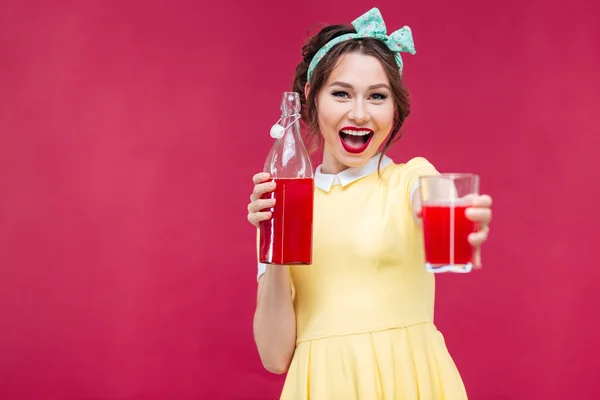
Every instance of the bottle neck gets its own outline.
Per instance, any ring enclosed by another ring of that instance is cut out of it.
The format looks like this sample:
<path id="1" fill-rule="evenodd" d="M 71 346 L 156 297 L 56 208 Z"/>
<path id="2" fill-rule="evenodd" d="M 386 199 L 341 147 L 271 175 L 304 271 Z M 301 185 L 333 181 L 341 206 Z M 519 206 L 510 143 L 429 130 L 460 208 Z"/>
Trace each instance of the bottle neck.
<path id="1" fill-rule="evenodd" d="M 301 117 L 299 113 L 293 114 L 282 115 L 281 120 L 281 126 L 283 126 L 285 130 L 284 135 L 285 137 L 289 134 L 293 134 L 297 139 L 300 139 L 300 119 Z"/>
<path id="2" fill-rule="evenodd" d="M 299 177 L 312 178 L 313 176 L 312 165 L 309 154 L 302 140 L 300 126 L 300 113 L 291 113 L 289 114 L 282 114 L 278 124 L 283 131 L 277 138 L 265 163 L 265 171 L 269 173 L 276 178 L 295 178 Z"/>

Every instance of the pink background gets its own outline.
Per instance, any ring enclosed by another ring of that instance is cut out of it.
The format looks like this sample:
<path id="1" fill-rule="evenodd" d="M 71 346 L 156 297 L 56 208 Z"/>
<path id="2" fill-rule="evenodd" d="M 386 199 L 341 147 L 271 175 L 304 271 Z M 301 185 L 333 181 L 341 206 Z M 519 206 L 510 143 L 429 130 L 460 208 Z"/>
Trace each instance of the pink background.
<path id="1" fill-rule="evenodd" d="M 252 174 L 260 169 L 272 142 L 267 131 L 279 116 L 280 92 L 288 90 L 307 30 L 323 23 L 349 22 L 375 4 L 358 0 L 285 2 L 112 1 L 0 1 L 0 399 L 276 399 L 284 378 L 263 371 L 253 343 L 251 323 L 255 304 L 255 232 L 245 218 Z M 482 175 L 482 190 L 495 198 L 492 235 L 483 252 L 484 270 L 465 276 L 445 275 L 438 278 L 436 318 L 473 399 L 592 399 L 600 389 L 598 378 L 600 348 L 597 285 L 600 273 L 593 255 L 600 221 L 594 203 L 598 201 L 597 166 L 599 138 L 600 3 L 592 1 L 404 1 L 379 1 L 388 29 L 412 26 L 418 55 L 404 55 L 407 84 L 414 99 L 404 138 L 390 153 L 397 163 L 418 155 L 427 157 L 442 171 L 474 171 Z"/>

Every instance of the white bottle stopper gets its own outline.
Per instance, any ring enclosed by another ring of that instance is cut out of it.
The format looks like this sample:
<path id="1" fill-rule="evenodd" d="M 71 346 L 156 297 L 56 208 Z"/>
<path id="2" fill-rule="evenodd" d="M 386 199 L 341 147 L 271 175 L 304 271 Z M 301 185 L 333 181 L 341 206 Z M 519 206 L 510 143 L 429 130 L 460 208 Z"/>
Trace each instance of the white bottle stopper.
<path id="1" fill-rule="evenodd" d="M 270 134 L 272 138 L 278 139 L 282 138 L 285 130 L 280 124 L 277 123 L 273 125 L 270 131 Z"/>

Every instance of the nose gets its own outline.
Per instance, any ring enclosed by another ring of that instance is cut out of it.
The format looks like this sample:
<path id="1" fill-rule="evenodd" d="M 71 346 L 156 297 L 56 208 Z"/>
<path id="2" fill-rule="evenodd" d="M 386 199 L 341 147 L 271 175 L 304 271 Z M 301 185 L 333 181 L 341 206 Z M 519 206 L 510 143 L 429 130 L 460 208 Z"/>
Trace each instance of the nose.
<path id="1" fill-rule="evenodd" d="M 354 121 L 359 124 L 369 121 L 370 117 L 366 105 L 364 101 L 357 98 L 353 103 L 352 108 L 348 114 L 349 119 Z"/>

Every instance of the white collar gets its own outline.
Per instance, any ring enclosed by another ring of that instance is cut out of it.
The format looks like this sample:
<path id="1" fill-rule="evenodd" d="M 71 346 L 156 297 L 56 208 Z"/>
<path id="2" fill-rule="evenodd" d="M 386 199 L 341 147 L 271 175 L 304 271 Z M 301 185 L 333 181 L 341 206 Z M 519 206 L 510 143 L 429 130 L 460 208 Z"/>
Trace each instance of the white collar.
<path id="1" fill-rule="evenodd" d="M 379 160 L 379 153 L 360 167 L 352 167 L 342 171 L 337 174 L 326 174 L 321 172 L 322 164 L 317 167 L 314 178 L 315 184 L 318 188 L 326 192 L 329 192 L 332 186 L 338 184 L 344 187 L 352 183 L 377 171 Z M 384 155 L 381 162 L 381 167 L 382 169 L 392 163 L 392 159 L 385 155 Z"/>

